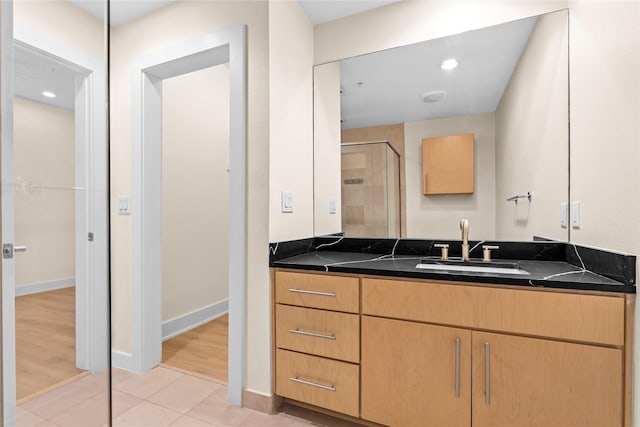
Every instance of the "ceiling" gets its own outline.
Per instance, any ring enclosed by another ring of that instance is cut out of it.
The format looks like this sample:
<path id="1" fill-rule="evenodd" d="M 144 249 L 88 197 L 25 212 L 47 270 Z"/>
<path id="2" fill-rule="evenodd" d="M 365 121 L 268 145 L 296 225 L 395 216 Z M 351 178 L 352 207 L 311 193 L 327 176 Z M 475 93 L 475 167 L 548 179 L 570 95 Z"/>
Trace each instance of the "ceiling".
<path id="1" fill-rule="evenodd" d="M 57 60 L 49 55 L 15 44 L 14 49 L 14 90 L 16 95 L 73 111 L 75 103 L 75 86 L 76 76 L 82 75 L 82 71 L 73 67 L 61 60 Z M 47 98 L 42 95 L 43 90 L 55 93 L 56 98 Z"/>
<path id="2" fill-rule="evenodd" d="M 331 21 L 380 7 L 400 0 L 308 0 L 297 0 L 306 14 L 314 25 L 325 23 Z"/>
<path id="3" fill-rule="evenodd" d="M 15 64 L 15 89 L 16 95 L 68 109 L 74 109 L 74 81 L 77 71 L 70 68 L 62 62 L 56 61 L 46 55 L 38 54 L 25 49 L 16 49 Z M 388 4 L 399 0 L 298 0 L 307 15 L 314 24 L 322 23 L 358 13 Z M 176 0 L 110 0 L 110 22 L 112 26 L 118 26 L 153 12 L 171 3 Z M 77 6 L 99 19 L 104 20 L 106 13 L 106 2 L 102 0 L 70 0 Z M 45 90 L 49 90 L 56 94 L 56 98 L 44 98 L 41 93 Z"/>
<path id="4" fill-rule="evenodd" d="M 452 36 L 347 59 L 340 62 L 341 100 L 341 111 L 342 127 L 346 129 L 491 112 L 495 111 L 536 22 L 534 17 Z M 422 94 L 444 90 L 445 96 L 440 102 L 423 102 Z M 441 61 L 452 57 L 459 60 L 459 66 L 453 70 L 445 71 L 440 68 Z"/>
<path id="5" fill-rule="evenodd" d="M 150 13 L 169 4 L 175 0 L 110 0 L 110 22 L 111 26 L 118 26 L 135 19 Z M 106 1 L 102 0 L 70 0 L 76 5 L 101 20 L 105 20 Z"/>

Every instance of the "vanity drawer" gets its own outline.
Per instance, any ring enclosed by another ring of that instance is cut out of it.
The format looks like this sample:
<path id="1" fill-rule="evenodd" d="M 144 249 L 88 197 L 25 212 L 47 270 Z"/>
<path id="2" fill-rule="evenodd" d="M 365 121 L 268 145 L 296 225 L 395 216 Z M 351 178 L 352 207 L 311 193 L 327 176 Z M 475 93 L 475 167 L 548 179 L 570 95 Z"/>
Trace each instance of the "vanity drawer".
<path id="1" fill-rule="evenodd" d="M 276 346 L 281 348 L 358 363 L 360 356 L 360 320 L 358 315 L 276 304 Z"/>
<path id="2" fill-rule="evenodd" d="M 359 279 L 354 277 L 348 277 L 323 274 L 313 274 L 283 271 L 275 271 L 275 302 L 279 303 L 355 313 L 359 313 Z"/>
<path id="3" fill-rule="evenodd" d="M 362 314 L 426 322 L 511 333 L 617 346 L 624 346 L 624 298 L 617 296 L 578 294 L 533 290 L 438 283 L 389 280 L 370 278 L 362 278 Z"/>
<path id="4" fill-rule="evenodd" d="M 359 412 L 359 366 L 351 364 L 293 352 L 279 349 L 276 352 L 276 391 L 278 395 L 356 417 Z"/>

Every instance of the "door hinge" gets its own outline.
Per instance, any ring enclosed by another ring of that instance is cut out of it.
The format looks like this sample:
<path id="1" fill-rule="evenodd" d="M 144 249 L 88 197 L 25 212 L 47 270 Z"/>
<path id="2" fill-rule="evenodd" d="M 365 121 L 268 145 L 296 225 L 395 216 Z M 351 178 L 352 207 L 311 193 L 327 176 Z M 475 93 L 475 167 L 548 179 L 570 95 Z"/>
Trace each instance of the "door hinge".
<path id="1" fill-rule="evenodd" d="M 94 234 L 93 232 L 89 232 L 88 235 L 88 241 L 93 242 L 94 240 Z"/>

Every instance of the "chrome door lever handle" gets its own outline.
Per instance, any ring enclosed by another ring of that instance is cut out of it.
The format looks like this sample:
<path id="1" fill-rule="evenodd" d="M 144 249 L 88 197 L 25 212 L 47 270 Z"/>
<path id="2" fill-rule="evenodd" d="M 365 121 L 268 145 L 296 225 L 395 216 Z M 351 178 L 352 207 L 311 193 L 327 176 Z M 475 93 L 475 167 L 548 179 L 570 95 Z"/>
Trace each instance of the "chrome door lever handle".
<path id="1" fill-rule="evenodd" d="M 13 244 L 9 243 L 5 243 L 2 245 L 2 249 L 3 259 L 12 259 L 13 257 L 14 252 L 24 252 L 27 250 L 27 246 L 14 246 Z"/>

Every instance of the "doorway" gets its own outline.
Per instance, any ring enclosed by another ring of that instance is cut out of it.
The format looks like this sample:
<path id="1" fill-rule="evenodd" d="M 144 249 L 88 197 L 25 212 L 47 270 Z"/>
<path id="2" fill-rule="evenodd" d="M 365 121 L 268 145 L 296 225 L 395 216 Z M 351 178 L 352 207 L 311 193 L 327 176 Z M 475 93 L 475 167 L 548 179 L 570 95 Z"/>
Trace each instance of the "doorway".
<path id="1" fill-rule="evenodd" d="M 162 263 L 162 190 L 159 184 L 162 179 L 162 80 L 222 64 L 229 63 L 229 225 L 228 260 L 229 345 L 228 358 L 228 402 L 239 407 L 242 403 L 246 269 L 246 95 L 246 26 L 241 25 L 207 35 L 148 55 L 139 59 L 133 71 L 141 77 L 133 79 L 134 91 L 132 172 L 133 182 L 132 206 L 133 222 L 133 317 L 132 370 L 137 373 L 144 373 L 162 362 L 162 276 L 160 267 Z"/>
<path id="2" fill-rule="evenodd" d="M 162 87 L 162 333 L 162 364 L 167 367 L 188 372 L 223 383 L 227 382 L 228 336 L 228 297 L 229 151 L 229 64 L 222 64 L 163 80 Z"/>

